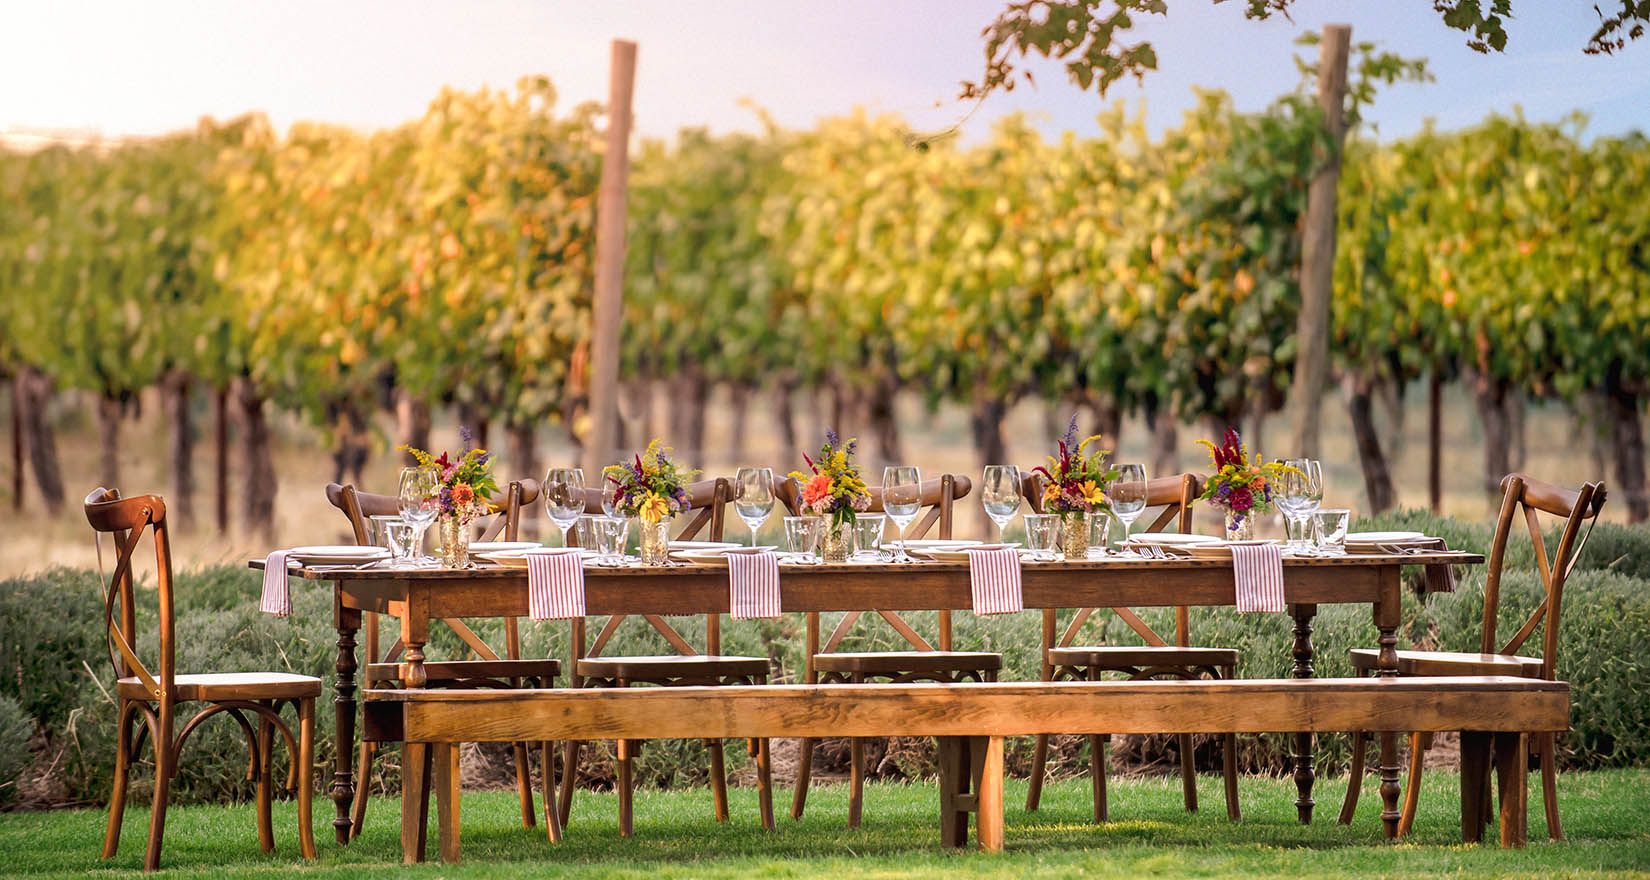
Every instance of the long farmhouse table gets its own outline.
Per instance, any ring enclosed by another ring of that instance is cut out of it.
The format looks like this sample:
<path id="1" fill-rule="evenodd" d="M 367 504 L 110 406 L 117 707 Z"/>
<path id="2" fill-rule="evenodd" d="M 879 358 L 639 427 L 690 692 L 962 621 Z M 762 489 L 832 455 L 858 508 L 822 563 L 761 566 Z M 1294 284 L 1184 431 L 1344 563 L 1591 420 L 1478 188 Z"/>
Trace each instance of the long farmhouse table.
<path id="1" fill-rule="evenodd" d="M 423 666 L 431 619 L 528 616 L 526 570 L 484 565 L 467 569 L 366 570 L 314 567 L 295 573 L 308 580 L 332 580 L 337 633 L 335 775 L 330 791 L 338 812 L 334 823 L 339 844 L 347 843 L 354 786 L 352 756 L 357 710 L 357 634 L 365 611 L 399 617 L 405 650 L 399 674 L 406 687 L 420 688 L 428 681 Z M 1234 574 L 1230 560 L 1109 558 L 1086 561 L 1027 562 L 1022 571 L 1024 606 L 1028 609 L 1170 606 L 1235 606 Z M 1319 604 L 1364 603 L 1372 605 L 1381 676 L 1396 676 L 1403 567 L 1483 563 L 1483 556 L 1457 551 L 1431 551 L 1415 554 L 1285 558 L 1283 588 L 1293 622 L 1293 678 L 1313 678 L 1312 620 Z M 970 610 L 971 596 L 966 563 L 784 566 L 781 582 L 784 612 Z M 692 615 L 729 612 L 728 571 L 724 568 L 675 564 L 667 567 L 586 568 L 586 614 Z M 1296 734 L 1294 763 L 1299 821 L 1311 822 L 1313 804 L 1312 734 Z M 1396 779 L 1394 733 L 1383 734 L 1383 781 Z"/>

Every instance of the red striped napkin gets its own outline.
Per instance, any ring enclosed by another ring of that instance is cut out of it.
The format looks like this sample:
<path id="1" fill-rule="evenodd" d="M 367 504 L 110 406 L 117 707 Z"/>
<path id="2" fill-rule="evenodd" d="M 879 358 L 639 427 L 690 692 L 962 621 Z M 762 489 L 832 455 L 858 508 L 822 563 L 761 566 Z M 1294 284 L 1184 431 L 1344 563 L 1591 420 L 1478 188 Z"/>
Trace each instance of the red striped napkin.
<path id="1" fill-rule="evenodd" d="M 781 614 L 778 553 L 763 551 L 756 553 L 743 553 L 731 552 L 726 554 L 730 575 L 730 600 L 731 618 L 738 619 L 773 618 Z"/>
<path id="2" fill-rule="evenodd" d="M 260 611 L 284 617 L 291 615 L 291 602 L 288 578 L 288 551 L 280 550 L 266 556 L 260 606 Z"/>
<path id="3" fill-rule="evenodd" d="M 992 550 L 967 549 L 973 610 L 977 615 L 1015 613 L 1023 610 L 1021 563 L 1018 550 L 1013 548 Z"/>
<path id="4" fill-rule="evenodd" d="M 1248 545 L 1236 544 L 1231 546 L 1234 563 L 1236 590 L 1236 608 L 1239 613 L 1260 612 L 1281 612 L 1285 610 L 1281 548 L 1274 543 Z"/>
<path id="5" fill-rule="evenodd" d="M 584 573 L 582 553 L 575 551 L 562 553 L 533 553 L 528 556 L 529 617 L 536 620 L 580 618 L 586 614 Z"/>

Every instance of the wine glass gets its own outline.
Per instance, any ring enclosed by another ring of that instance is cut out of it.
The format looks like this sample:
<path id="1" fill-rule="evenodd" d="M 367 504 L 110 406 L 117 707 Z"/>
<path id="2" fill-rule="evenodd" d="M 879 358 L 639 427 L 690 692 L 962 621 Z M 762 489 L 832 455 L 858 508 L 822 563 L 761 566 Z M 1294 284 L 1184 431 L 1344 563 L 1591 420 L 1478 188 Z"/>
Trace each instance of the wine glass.
<path id="1" fill-rule="evenodd" d="M 885 468 L 883 482 L 883 510 L 900 528 L 900 539 L 898 552 L 893 562 L 911 562 L 915 561 L 905 552 L 905 530 L 916 517 L 921 507 L 921 482 L 918 468 L 911 466 L 890 466 Z"/>
<path id="2" fill-rule="evenodd" d="M 1277 459 L 1285 469 L 1275 488 L 1274 501 L 1284 516 L 1286 524 L 1287 547 L 1297 553 L 1307 549 L 1306 533 L 1309 527 L 1308 522 L 1309 516 L 1303 510 L 1307 496 L 1307 458 Z"/>
<path id="3" fill-rule="evenodd" d="M 439 512 L 439 483 L 435 470 L 419 467 L 408 467 L 401 471 L 398 497 L 399 509 L 403 517 L 415 528 L 409 547 L 409 557 L 414 564 L 423 564 L 422 542 L 425 531 L 432 524 Z"/>
<path id="4" fill-rule="evenodd" d="M 1299 471 L 1299 475 L 1285 474 L 1285 494 L 1295 491 L 1290 478 L 1300 481 L 1298 496 L 1294 496 L 1294 514 L 1304 520 L 1302 543 L 1305 548 L 1313 544 L 1311 532 L 1315 533 L 1314 523 L 1315 515 L 1321 507 L 1324 493 L 1324 485 L 1321 464 L 1318 460 L 1301 458 L 1288 460 L 1287 464 Z"/>
<path id="5" fill-rule="evenodd" d="M 578 468 L 552 468 L 548 472 L 542 488 L 547 513 L 561 531 L 564 546 L 569 546 L 568 537 L 569 529 L 585 511 L 586 495 L 582 470 Z"/>
<path id="6" fill-rule="evenodd" d="M 751 530 L 751 546 L 756 546 L 757 530 L 770 515 L 775 501 L 773 490 L 773 473 L 770 467 L 740 467 L 735 478 L 734 501 L 736 512 Z"/>
<path id="7" fill-rule="evenodd" d="M 1123 546 L 1127 545 L 1132 522 L 1139 517 L 1146 507 L 1147 497 L 1147 481 L 1145 467 L 1141 464 L 1131 464 L 1118 465 L 1119 475 L 1110 486 L 1110 500 L 1113 513 L 1124 524 Z"/>
<path id="8" fill-rule="evenodd" d="M 1016 465 L 992 465 L 985 468 L 981 495 L 983 506 L 989 518 L 999 526 L 999 541 L 1003 540 L 1006 524 L 1020 507 L 1022 499 L 1020 490 L 1021 476 Z"/>

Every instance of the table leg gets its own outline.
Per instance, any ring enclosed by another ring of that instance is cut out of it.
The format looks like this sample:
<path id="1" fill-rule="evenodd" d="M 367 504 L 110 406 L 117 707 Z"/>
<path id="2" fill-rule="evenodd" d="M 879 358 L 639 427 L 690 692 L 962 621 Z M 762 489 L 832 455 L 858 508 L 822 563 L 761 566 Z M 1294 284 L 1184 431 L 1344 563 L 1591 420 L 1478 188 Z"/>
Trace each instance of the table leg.
<path id="1" fill-rule="evenodd" d="M 429 638 L 429 618 L 427 597 L 413 589 L 413 584 L 409 583 L 407 597 L 401 620 L 402 626 L 401 636 L 404 647 L 404 656 L 397 673 L 407 687 L 417 689 L 425 687 L 429 681 L 424 665 L 425 657 L 423 649 Z"/>
<path id="2" fill-rule="evenodd" d="M 338 634 L 336 659 L 335 708 L 334 776 L 330 791 L 336 810 L 334 823 L 337 841 L 341 846 L 348 843 L 351 824 L 350 810 L 354 795 L 353 762 L 355 732 L 356 692 L 355 673 L 358 667 L 356 655 L 356 636 L 361 624 L 361 611 L 343 606 L 341 590 L 335 589 L 334 617 Z"/>
<path id="3" fill-rule="evenodd" d="M 1396 677 L 1398 673 L 1397 639 L 1396 630 L 1401 620 L 1401 580 L 1399 566 L 1385 566 L 1380 571 L 1379 593 L 1374 608 L 1374 621 L 1378 631 L 1378 665 L 1375 676 L 1386 678 Z M 1386 837 L 1390 839 L 1396 838 L 1401 814 L 1397 805 L 1400 793 L 1397 739 L 1395 731 L 1380 732 L 1380 778 L 1379 791 L 1383 802 L 1381 815 Z"/>
<path id="4" fill-rule="evenodd" d="M 1303 824 L 1311 824 L 1315 802 L 1311 795 L 1315 781 L 1313 733 L 1309 732 L 1297 732 L 1294 736 L 1294 780 L 1297 786 L 1298 797 L 1295 803 L 1299 821 Z M 1293 677 L 1299 679 L 1314 678 L 1314 647 L 1311 639 L 1313 618 L 1316 612 L 1316 604 L 1297 604 L 1290 607 L 1294 621 L 1294 641 L 1292 653 L 1294 660 Z"/>

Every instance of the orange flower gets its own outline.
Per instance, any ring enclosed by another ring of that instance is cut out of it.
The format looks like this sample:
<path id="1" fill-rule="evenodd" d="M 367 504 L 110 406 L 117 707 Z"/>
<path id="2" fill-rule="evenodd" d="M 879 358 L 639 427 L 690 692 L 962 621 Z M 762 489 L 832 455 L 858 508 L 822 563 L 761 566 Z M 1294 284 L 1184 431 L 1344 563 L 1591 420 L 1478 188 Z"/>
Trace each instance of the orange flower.
<path id="1" fill-rule="evenodd" d="M 461 483 L 452 488 L 451 494 L 454 504 L 458 506 L 465 506 L 471 503 L 475 497 L 475 493 L 472 485 Z"/>
<path id="2" fill-rule="evenodd" d="M 829 478 L 821 473 L 813 477 L 803 489 L 803 500 L 805 504 L 814 505 L 826 499 L 830 494 L 831 484 Z"/>

